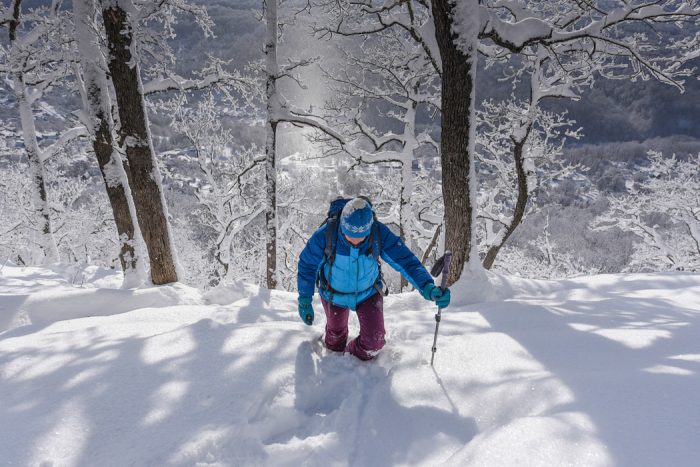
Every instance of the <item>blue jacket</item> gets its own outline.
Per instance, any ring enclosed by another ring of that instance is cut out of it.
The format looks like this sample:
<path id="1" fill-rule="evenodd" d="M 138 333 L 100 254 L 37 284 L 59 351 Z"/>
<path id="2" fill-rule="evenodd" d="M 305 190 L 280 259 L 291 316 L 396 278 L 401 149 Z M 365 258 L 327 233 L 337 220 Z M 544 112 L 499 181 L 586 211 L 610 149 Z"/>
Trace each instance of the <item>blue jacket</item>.
<path id="1" fill-rule="evenodd" d="M 332 301 L 335 305 L 355 310 L 359 304 L 377 292 L 375 286 L 379 281 L 379 268 L 376 260 L 369 250 L 369 239 L 365 240 L 355 248 L 338 231 L 336 243 L 336 252 L 331 274 Z M 418 259 L 388 227 L 380 222 L 376 221 L 377 225 L 372 227 L 373 231 L 380 236 L 380 254 L 382 259 L 405 277 L 416 289 L 421 290 L 429 283 L 433 283 L 433 279 Z M 309 239 L 299 258 L 297 278 L 299 297 L 313 297 L 316 279 L 321 268 L 323 276 L 327 282 L 329 275 L 329 263 L 325 261 L 324 250 L 327 240 L 327 231 L 325 223 Z M 318 291 L 324 300 L 329 301 L 331 292 L 322 288 Z"/>

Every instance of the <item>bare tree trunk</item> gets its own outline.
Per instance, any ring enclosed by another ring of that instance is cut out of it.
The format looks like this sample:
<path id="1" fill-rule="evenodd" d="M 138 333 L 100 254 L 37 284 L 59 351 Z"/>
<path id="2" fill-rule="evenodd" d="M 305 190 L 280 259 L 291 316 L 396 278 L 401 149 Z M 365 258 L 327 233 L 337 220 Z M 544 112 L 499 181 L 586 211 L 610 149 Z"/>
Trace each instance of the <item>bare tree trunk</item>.
<path id="1" fill-rule="evenodd" d="M 439 239 L 442 227 L 442 224 L 438 224 L 429 244 L 426 249 L 420 261 L 425 265 L 430 257 L 433 251 L 438 245 L 438 239 Z"/>
<path id="2" fill-rule="evenodd" d="M 408 249 L 412 249 L 412 234 L 410 226 L 411 206 L 411 197 L 413 188 L 412 183 L 412 171 L 411 162 L 404 161 L 401 170 L 401 179 L 399 215 L 399 223 L 400 237 Z M 409 282 L 401 274 L 400 291 L 402 292 L 407 291 L 409 287 Z"/>
<path id="3" fill-rule="evenodd" d="M 24 142 L 30 170 L 33 206 L 38 218 L 39 239 L 38 244 L 43 256 L 41 261 L 49 263 L 58 261 L 58 252 L 54 237 L 50 215 L 50 206 L 47 199 L 46 176 L 44 163 L 41 159 L 41 155 L 35 131 L 35 124 L 33 115 L 26 91 L 23 75 L 19 73 L 15 75 L 14 84 L 19 110 Z"/>
<path id="4" fill-rule="evenodd" d="M 514 149 L 514 157 L 518 186 L 518 194 L 511 222 L 505 227 L 505 231 L 498 242 L 490 247 L 483 262 L 484 269 L 490 270 L 494 263 L 497 255 L 512 234 L 522 221 L 524 217 L 526 208 L 529 198 L 529 192 L 527 182 L 527 175 L 524 165 L 524 157 L 523 150 L 527 140 L 527 136 L 520 141 L 515 142 Z M 529 128 L 527 133 L 529 136 Z"/>
<path id="5" fill-rule="evenodd" d="M 277 124 L 276 122 L 268 122 L 268 138 L 266 149 L 265 177 L 267 192 L 267 208 L 265 213 L 266 225 L 266 287 L 274 290 L 277 286 L 277 244 L 276 240 L 277 232 L 277 228 L 276 209 L 277 205 L 276 192 L 276 150 L 275 152 Z"/>
<path id="6" fill-rule="evenodd" d="M 113 146 L 112 135 L 104 114 L 100 112 L 94 115 L 97 122 L 92 143 L 105 184 L 107 193 L 112 209 L 121 247 L 119 257 L 125 276 L 137 271 L 137 263 L 138 259 L 135 248 L 135 228 L 129 205 L 128 195 L 124 185 L 110 178 L 110 170 L 121 170 L 126 178 L 123 164 Z"/>
<path id="7" fill-rule="evenodd" d="M 277 30 L 278 26 L 277 11 L 277 0 L 266 0 L 266 39 L 264 52 L 266 57 L 266 71 L 267 123 L 265 176 L 267 196 L 266 197 L 267 203 L 265 215 L 266 223 L 266 285 L 268 289 L 275 289 L 277 285 L 277 225 L 276 210 L 277 206 L 276 189 L 277 185 L 276 160 L 276 142 L 280 101 L 276 85 L 279 69 L 277 61 Z"/>
<path id="8" fill-rule="evenodd" d="M 152 146 L 144 100 L 138 62 L 131 52 L 133 37 L 133 32 L 125 11 L 117 0 L 103 9 L 103 20 L 107 35 L 110 57 L 108 65 L 115 88 L 120 124 L 119 131 L 119 145 L 125 150 L 131 177 L 130 181 L 139 224 L 148 252 L 150 261 L 152 282 L 157 285 L 178 281 L 174 255 L 160 175 Z"/>
<path id="9" fill-rule="evenodd" d="M 265 147 L 265 183 L 267 187 L 267 207 L 265 211 L 265 228 L 266 238 L 265 247 L 267 255 L 265 274 L 265 279 L 268 289 L 273 289 L 277 288 L 277 170 L 275 162 L 276 158 L 276 153 L 275 149 L 277 136 L 277 122 L 267 122 L 267 143 Z"/>
<path id="10" fill-rule="evenodd" d="M 30 170 L 33 207 L 37 216 L 37 221 L 39 232 L 39 238 L 38 245 L 42 253 L 41 263 L 48 263 L 58 261 L 58 252 L 53 233 L 50 216 L 50 208 L 47 198 L 47 192 L 45 180 L 45 169 L 36 135 L 36 128 L 30 100 L 22 71 L 17 71 L 13 76 L 13 85 L 19 111 L 24 143 Z M 21 0 L 15 0 L 12 5 L 12 16 L 9 22 L 9 47 L 11 52 L 17 38 L 16 33 L 20 23 L 21 5 Z"/>
<path id="11" fill-rule="evenodd" d="M 86 110 L 88 117 L 87 124 L 93 147 L 104 182 L 114 218 L 121 247 L 119 257 L 125 278 L 133 274 L 137 274 L 137 257 L 135 249 L 135 228 L 132 213 L 133 206 L 130 207 L 130 194 L 127 170 L 116 148 L 113 139 L 113 123 L 110 111 L 111 105 L 102 56 L 98 47 L 98 38 L 95 33 L 95 18 L 96 10 L 94 0 L 73 0 L 76 34 L 85 86 Z"/>
<path id="12" fill-rule="evenodd" d="M 441 134 L 442 187 L 445 209 L 445 248 L 453 252 L 452 263 L 448 281 L 450 285 L 458 280 L 475 247 L 472 243 L 473 235 L 473 216 L 477 200 L 472 199 L 474 166 L 471 151 L 474 143 L 470 139 L 472 133 L 474 101 L 474 70 L 476 63 L 476 49 L 472 48 L 468 55 L 457 46 L 452 22 L 455 8 L 454 2 L 450 0 L 432 0 L 433 17 L 436 37 L 442 60 Z M 478 12 L 477 0 L 461 0 L 475 3 L 474 11 Z"/>

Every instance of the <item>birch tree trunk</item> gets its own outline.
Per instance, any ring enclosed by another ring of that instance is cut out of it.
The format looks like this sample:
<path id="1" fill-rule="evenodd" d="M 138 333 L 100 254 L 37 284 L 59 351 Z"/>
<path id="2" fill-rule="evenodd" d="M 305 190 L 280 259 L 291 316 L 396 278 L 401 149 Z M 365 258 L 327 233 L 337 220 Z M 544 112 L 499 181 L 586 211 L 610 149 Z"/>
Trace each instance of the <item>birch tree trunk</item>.
<path id="1" fill-rule="evenodd" d="M 279 72 L 277 60 L 277 30 L 278 26 L 277 9 L 277 0 L 266 0 L 266 38 L 264 51 L 266 59 L 266 90 L 267 104 L 266 147 L 265 178 L 267 195 L 265 216 L 266 222 L 266 285 L 268 289 L 275 289 L 277 285 L 277 225 L 276 210 L 277 206 L 276 189 L 277 185 L 276 160 L 276 142 L 280 104 L 276 83 Z"/>
<path id="2" fill-rule="evenodd" d="M 416 117 L 417 101 L 411 101 L 404 117 L 405 122 L 404 129 L 404 144 L 401 171 L 401 183 L 399 205 L 399 215 L 400 237 L 409 250 L 413 250 L 413 231 L 412 227 L 413 205 L 412 200 L 414 187 L 413 172 L 413 167 L 414 153 L 420 146 L 416 138 Z M 410 286 L 407 280 L 401 274 L 401 286 L 400 290 L 404 292 L 409 290 Z"/>
<path id="3" fill-rule="evenodd" d="M 14 78 L 13 83 L 18 104 L 24 142 L 30 170 L 33 207 L 36 213 L 39 239 L 37 243 L 42 253 L 42 257 L 38 262 L 43 263 L 52 263 L 58 261 L 58 252 L 53 233 L 50 215 L 50 207 L 47 197 L 45 166 L 41 158 L 41 154 L 36 135 L 35 123 L 22 73 L 17 73 Z"/>
<path id="4" fill-rule="evenodd" d="M 129 283 L 133 275 L 138 276 L 137 264 L 138 260 L 135 247 L 135 209 L 129 186 L 127 170 L 113 140 L 114 127 L 110 110 L 111 105 L 106 75 L 104 71 L 106 67 L 99 49 L 95 23 L 96 9 L 94 0 L 72 0 L 75 19 L 76 37 L 85 88 L 87 123 L 92 145 L 107 191 L 119 237 L 120 247 L 119 257 L 125 278 L 125 283 Z"/>
<path id="5" fill-rule="evenodd" d="M 18 70 L 22 67 L 17 63 L 18 69 L 12 76 L 14 93 L 17 101 L 24 143 L 30 171 L 33 208 L 36 215 L 38 230 L 38 246 L 41 252 L 41 258 L 32 258 L 40 263 L 50 263 L 58 261 L 58 252 L 53 233 L 50 216 L 50 206 L 47 199 L 46 179 L 44 162 L 41 157 L 41 153 L 36 135 L 36 128 L 30 100 L 22 71 Z M 13 47 L 17 38 L 17 29 L 20 23 L 21 0 L 15 0 L 12 4 L 12 16 L 9 22 L 9 46 L 11 56 Z"/>
<path id="6" fill-rule="evenodd" d="M 474 30 L 473 45 L 467 53 L 459 47 L 455 40 L 457 36 L 453 29 L 453 20 L 456 7 L 453 0 L 432 0 L 433 17 L 436 37 L 442 60 L 441 133 L 442 186 L 445 209 L 445 248 L 453 252 L 452 263 L 448 281 L 449 286 L 458 280 L 468 262 L 477 259 L 474 230 L 474 218 L 476 210 L 474 165 L 473 161 L 474 89 L 475 85 L 476 43 L 478 30 Z M 476 0 L 459 0 L 471 3 L 470 12 L 478 18 L 478 4 Z"/>
<path id="7" fill-rule="evenodd" d="M 115 90 L 120 123 L 119 132 L 119 145 L 125 150 L 131 176 L 130 180 L 138 221 L 148 252 L 151 270 L 151 279 L 154 284 L 164 284 L 174 282 L 178 280 L 170 229 L 167 218 L 166 206 L 161 184 L 161 177 L 152 145 L 143 95 L 138 59 L 132 53 L 133 31 L 125 10 L 120 0 L 105 3 L 103 7 L 103 20 L 107 35 L 110 56 L 108 64 Z"/>

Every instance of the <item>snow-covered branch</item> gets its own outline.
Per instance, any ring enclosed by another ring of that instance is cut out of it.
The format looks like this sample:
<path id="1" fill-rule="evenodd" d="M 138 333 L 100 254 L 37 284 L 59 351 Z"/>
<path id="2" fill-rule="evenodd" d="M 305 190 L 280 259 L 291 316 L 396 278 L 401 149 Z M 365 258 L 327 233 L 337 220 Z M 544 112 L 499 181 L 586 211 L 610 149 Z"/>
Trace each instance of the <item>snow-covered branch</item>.
<path id="1" fill-rule="evenodd" d="M 421 48 L 423 54 L 429 61 L 435 73 L 441 76 L 442 66 L 435 39 L 429 3 L 423 0 L 356 1 L 342 2 L 335 0 L 314 0 L 314 6 L 323 10 L 331 19 L 325 24 L 319 24 L 313 29 L 316 36 L 322 39 L 331 39 L 335 36 L 346 37 L 366 37 L 373 34 L 382 33 L 397 29 L 407 33 L 413 42 Z"/>
<path id="2" fill-rule="evenodd" d="M 88 130 L 82 125 L 70 129 L 62 133 L 60 137 L 56 141 L 46 148 L 41 151 L 41 158 L 42 162 L 51 158 L 61 151 L 70 143 L 80 138 L 87 137 L 88 135 Z"/>
<path id="3" fill-rule="evenodd" d="M 213 86 L 230 86 L 247 91 L 257 85 L 253 80 L 237 72 L 233 73 L 227 72 L 219 69 L 197 79 L 187 79 L 170 72 L 168 77 L 154 79 L 148 82 L 143 84 L 144 95 L 150 95 L 174 91 L 184 92 L 187 91 L 194 91 L 207 89 Z"/>
<path id="4" fill-rule="evenodd" d="M 694 72 L 685 66 L 691 58 L 696 55 L 700 44 L 698 37 L 687 37 L 680 40 L 658 38 L 654 26 L 658 24 L 700 24 L 700 7 L 690 2 L 671 0 L 661 0 L 652 2 L 619 0 L 611 2 L 594 1 L 584 3 L 559 1 L 530 3 L 526 9 L 521 2 L 495 0 L 483 2 L 480 6 L 480 38 L 488 40 L 512 53 L 526 53 L 528 48 L 536 45 L 547 47 L 560 57 L 574 52 L 587 55 L 591 61 L 619 65 L 626 63 L 630 65 L 618 77 L 647 79 L 651 77 L 683 90 L 683 78 Z M 634 25 L 646 25 L 648 32 L 635 32 Z"/>

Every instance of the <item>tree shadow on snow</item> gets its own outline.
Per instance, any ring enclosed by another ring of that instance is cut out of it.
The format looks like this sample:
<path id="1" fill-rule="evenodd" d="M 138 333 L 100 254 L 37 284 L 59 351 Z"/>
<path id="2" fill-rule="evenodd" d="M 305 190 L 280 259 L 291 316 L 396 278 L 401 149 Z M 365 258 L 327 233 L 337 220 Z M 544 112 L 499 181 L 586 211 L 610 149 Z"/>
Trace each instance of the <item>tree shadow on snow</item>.
<path id="1" fill-rule="evenodd" d="M 266 405 L 268 378 L 291 360 L 275 355 L 274 349 L 294 351 L 294 346 L 288 343 L 289 333 L 264 323 L 253 326 L 224 325 L 206 318 L 159 334 L 113 336 L 110 331 L 93 328 L 48 333 L 46 329 L 41 336 L 41 345 L 0 352 L 0 366 L 16 369 L 0 376 L 0 449 L 2 460 L 19 465 L 33 465 L 56 462 L 72 465 L 195 465 L 204 458 L 226 465 L 259 465 L 267 456 L 256 434 L 246 432 L 255 404 Z M 256 391 L 261 391 L 263 399 L 257 400 Z"/>
<path id="2" fill-rule="evenodd" d="M 588 415 L 595 426 L 596 434 L 607 447 L 616 465 L 652 466 L 663 465 L 696 465 L 700 452 L 696 437 L 700 415 L 700 315 L 697 309 L 682 307 L 661 298 L 634 298 L 621 295 L 621 289 L 607 285 L 595 291 L 603 300 L 589 301 L 563 298 L 561 306 L 538 306 L 523 301 L 507 306 L 503 304 L 484 304 L 480 311 L 495 332 L 503 332 L 516 340 L 533 357 L 573 392 L 574 400 L 569 404 L 553 407 L 550 412 L 582 412 Z M 653 282 L 636 280 L 625 286 L 654 288 Z M 673 284 L 659 283 L 658 288 L 683 288 Z"/>

